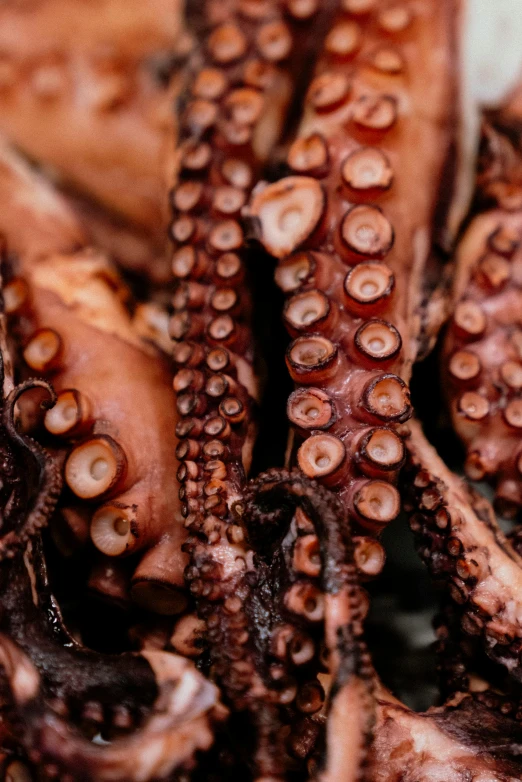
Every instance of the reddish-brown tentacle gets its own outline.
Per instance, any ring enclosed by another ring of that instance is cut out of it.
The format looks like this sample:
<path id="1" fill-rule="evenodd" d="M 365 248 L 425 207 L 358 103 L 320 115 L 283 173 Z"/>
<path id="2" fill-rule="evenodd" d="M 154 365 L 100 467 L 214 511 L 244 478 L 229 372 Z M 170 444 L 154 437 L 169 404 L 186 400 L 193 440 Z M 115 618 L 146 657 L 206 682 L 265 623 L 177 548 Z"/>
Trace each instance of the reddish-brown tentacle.
<path id="1" fill-rule="evenodd" d="M 451 28 L 457 9 L 453 2 L 402 3 L 388 9 L 372 3 L 362 11 L 346 3 L 327 37 L 316 75 L 308 91 L 301 129 L 287 156 L 292 175 L 274 184 L 257 187 L 250 206 L 251 220 L 264 247 L 280 260 L 275 279 L 288 296 L 283 320 L 293 338 L 287 354 L 287 365 L 297 388 L 288 401 L 288 416 L 298 436 L 297 464 L 307 476 L 316 478 L 337 491 L 361 530 L 377 535 L 397 515 L 400 504 L 395 482 L 404 459 L 403 424 L 411 414 L 408 384 L 412 365 L 422 344 L 422 280 L 430 254 L 438 190 L 452 139 L 453 56 Z"/>
<path id="2" fill-rule="evenodd" d="M 466 473 L 471 480 L 489 479 L 495 486 L 495 504 L 503 515 L 515 517 L 522 505 L 522 454 L 519 441 L 522 410 L 522 332 L 519 325 L 519 314 L 522 297 L 520 278 L 522 263 L 522 137 L 520 128 L 519 89 L 501 112 L 492 115 L 485 125 L 482 155 L 477 183 L 477 201 L 485 210 L 475 217 L 458 245 L 455 256 L 455 272 L 453 284 L 453 316 L 448 328 L 443 351 L 443 374 L 454 427 L 466 448 Z"/>
<path id="3" fill-rule="evenodd" d="M 254 627 L 257 638 L 256 647 L 272 670 L 277 656 L 287 678 L 291 674 L 296 694 L 280 701 L 293 717 L 294 725 L 289 742 L 294 751 L 310 758 L 309 765 L 324 782 L 338 779 L 357 780 L 365 777 L 367 751 L 374 719 L 374 673 L 362 636 L 364 609 L 357 580 L 353 547 L 346 512 L 337 497 L 316 483 L 308 480 L 299 471 L 271 470 L 253 481 L 244 497 L 246 528 L 257 554 L 257 565 L 264 574 L 261 579 L 270 595 L 271 609 L 267 621 Z M 278 649 L 290 651 L 296 631 L 280 623 L 287 614 L 291 622 L 307 620 L 310 627 L 319 625 L 319 638 L 323 637 L 328 674 L 320 674 L 319 660 L 310 657 L 306 666 L 296 664 L 299 653 L 294 649 L 294 666 Z M 299 543 L 314 537 L 316 542 L 316 551 L 320 560 L 314 572 L 292 572 L 292 567 L 283 568 L 278 555 L 295 566 Z M 281 754 L 281 740 L 276 721 L 272 715 L 272 753 Z M 252 616 L 262 616 L 256 594 L 250 598 Z M 300 712 L 307 715 L 295 729 L 295 721 Z M 320 761 L 320 748 L 325 742 L 325 757 Z M 326 705 L 322 707 L 326 692 Z"/>
<path id="4" fill-rule="evenodd" d="M 178 465 L 171 441 L 164 433 L 175 434 L 176 416 L 170 389 L 170 374 L 166 361 L 136 333 L 125 305 L 127 293 L 117 275 L 101 254 L 83 247 L 82 234 L 65 204 L 40 180 L 5 151 L 0 170 L 0 199 L 7 206 L 0 219 L 0 226 L 9 246 L 11 271 L 17 275 L 6 284 L 5 297 L 9 318 L 21 344 L 26 372 L 51 379 L 58 396 L 56 404 L 43 418 L 44 437 L 66 457 L 63 469 L 68 492 L 62 499 L 62 512 L 73 522 L 87 516 L 92 541 L 108 557 L 143 552 L 132 579 L 131 594 L 138 603 L 160 613 L 178 613 L 187 603 L 183 571 L 187 561 L 180 548 L 186 537 L 174 477 Z"/>
<path id="5" fill-rule="evenodd" d="M 250 325 L 250 297 L 245 282 L 245 229 L 240 215 L 256 180 L 281 133 L 296 79 L 305 63 L 309 44 L 320 23 L 319 4 L 228 2 L 224 4 L 208 0 L 200 16 L 201 45 L 194 56 L 184 92 L 179 100 L 179 139 L 175 154 L 176 178 L 171 197 L 174 217 L 170 231 L 174 242 L 173 275 L 177 282 L 169 331 L 174 341 L 173 356 L 178 370 L 173 382 L 177 397 L 181 497 L 189 538 L 185 547 L 191 558 L 185 574 L 201 618 L 205 621 L 212 669 L 236 709 L 256 711 L 258 702 L 271 697 L 262 675 L 250 632 L 246 604 L 256 580 L 252 551 L 240 522 L 245 476 L 249 469 L 255 428 L 253 413 L 259 385 L 253 370 L 253 341 Z M 258 735 L 257 774 L 274 773 L 270 752 L 263 753 L 269 742 L 270 720 L 259 719 L 256 727 Z"/>
<path id="6" fill-rule="evenodd" d="M 480 639 L 489 657 L 504 666 L 511 677 L 518 681 L 522 680 L 520 657 L 522 649 L 522 605 L 520 599 L 522 584 L 522 560 L 500 530 L 490 505 L 482 496 L 473 491 L 447 468 L 435 451 L 426 441 L 417 422 L 411 422 L 412 435 L 408 442 L 409 455 L 404 474 L 405 506 L 411 515 L 410 525 L 417 538 L 417 548 L 435 580 L 444 587 L 460 614 L 460 624 L 465 634 Z"/>
<path id="7" fill-rule="evenodd" d="M 195 751 L 208 749 L 213 740 L 213 725 L 225 716 L 219 703 L 217 688 L 204 679 L 185 659 L 155 651 L 121 657 L 98 654 L 82 647 L 65 629 L 56 600 L 50 592 L 39 529 L 53 511 L 62 479 L 50 454 L 15 428 L 14 406 L 31 387 L 47 391 L 53 403 L 56 395 L 44 381 L 29 381 L 12 389 L 11 362 L 5 337 L 5 323 L 2 312 L 0 348 L 1 423 L 0 428 L 0 502 L 2 529 L 16 532 L 16 546 L 9 547 L 10 561 L 0 560 L 0 588 L 2 607 L 0 641 L 0 666 L 3 671 L 2 690 L 3 746 L 8 754 L 25 749 L 35 771 L 46 778 L 125 781 L 167 777 L 174 769 L 192 766 Z M 9 780 L 32 778 L 26 765 L 15 759 L 2 763 L 2 777 Z M 90 739 L 99 731 L 111 740 L 107 746 L 95 746 Z"/>
<path id="8" fill-rule="evenodd" d="M 456 258 L 456 274 L 453 293 L 455 307 L 444 344 L 443 369 L 454 427 L 467 449 L 465 469 L 470 480 L 493 480 L 496 487 L 496 505 L 503 514 L 514 516 L 522 504 L 522 455 L 520 444 L 522 371 L 522 333 L 517 326 L 522 298 L 519 278 L 522 267 L 522 213 L 495 209 L 476 217 L 458 247 Z"/>
<path id="9" fill-rule="evenodd" d="M 208 749 L 213 740 L 213 724 L 223 718 L 225 713 L 218 700 L 217 688 L 205 679 L 183 658 L 157 651 L 144 651 L 138 655 L 115 656 L 101 655 L 80 646 L 65 629 L 55 600 L 49 590 L 40 540 L 36 532 L 32 540 L 13 555 L 8 568 L 5 562 L 0 565 L 0 587 L 3 610 L 0 643 L 0 665 L 4 672 L 9 724 L 14 728 L 17 742 L 23 746 L 35 767 L 52 776 L 63 775 L 88 780 L 135 781 L 167 777 L 175 768 L 190 766 L 196 751 Z M 11 443 L 10 428 L 2 427 L 2 472 L 7 460 L 14 455 L 21 478 L 6 491 L 4 482 L 2 492 L 3 520 L 9 528 L 28 528 L 32 508 L 51 508 L 53 487 L 44 480 L 50 468 L 43 463 L 48 456 L 32 445 L 18 436 Z M 107 747 L 95 746 L 90 739 L 99 731 L 112 739 Z M 22 459 L 20 448 L 25 448 L 27 459 Z"/>
<path id="10" fill-rule="evenodd" d="M 42 402 L 42 409 L 51 408 L 56 402 L 56 396 L 52 388 L 44 381 L 32 379 L 14 388 L 5 401 L 3 416 L 3 425 L 9 437 L 18 449 L 29 450 L 32 458 L 38 463 L 40 487 L 46 489 L 37 493 L 37 499 L 24 520 L 22 527 L 10 529 L 5 524 L 0 543 L 0 559 L 12 557 L 17 549 L 24 546 L 28 541 L 37 536 L 50 519 L 56 506 L 63 484 L 59 462 L 51 457 L 37 442 L 19 432 L 15 424 L 15 405 L 25 393 L 37 389 L 42 389 L 49 397 Z M 12 460 L 6 459 L 3 469 L 7 480 L 15 486 L 20 480 L 20 476 L 13 470 Z"/>

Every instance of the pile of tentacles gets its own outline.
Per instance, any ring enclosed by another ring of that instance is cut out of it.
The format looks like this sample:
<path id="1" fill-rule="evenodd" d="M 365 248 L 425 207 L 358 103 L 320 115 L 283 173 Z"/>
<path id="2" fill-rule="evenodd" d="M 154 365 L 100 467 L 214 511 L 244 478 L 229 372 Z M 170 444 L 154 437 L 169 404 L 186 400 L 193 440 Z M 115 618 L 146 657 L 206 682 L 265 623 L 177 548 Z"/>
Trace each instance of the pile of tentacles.
<path id="1" fill-rule="evenodd" d="M 522 531 L 522 274 L 522 79 L 515 74 L 501 104 L 482 113 L 474 157 L 463 105 L 462 33 L 465 0 L 197 0 L 184 9 L 174 0 L 6 0 L 0 4 L 0 674 L 0 776 L 6 782 L 144 782 L 155 780 L 186 782 L 514 782 L 522 778 Z M 385 544 L 396 518 L 406 518 L 441 601 L 436 628 L 440 698 L 425 714 L 410 710 L 381 682 L 365 638 L 364 625 L 386 557 Z M 451 472 L 422 432 L 439 437 L 444 420 L 462 446 L 444 447 L 461 476 Z M 473 485 L 493 485 L 494 507 Z"/>

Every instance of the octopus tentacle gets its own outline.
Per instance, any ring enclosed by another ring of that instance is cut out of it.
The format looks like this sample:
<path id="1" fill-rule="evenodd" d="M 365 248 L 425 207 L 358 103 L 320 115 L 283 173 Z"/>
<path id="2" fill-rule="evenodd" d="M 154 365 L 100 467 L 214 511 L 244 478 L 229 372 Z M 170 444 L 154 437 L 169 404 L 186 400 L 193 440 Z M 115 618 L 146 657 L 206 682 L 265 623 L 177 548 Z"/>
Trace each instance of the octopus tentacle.
<path id="1" fill-rule="evenodd" d="M 17 553 L 8 570 L 3 565 L 1 586 L 5 610 L 0 637 L 0 662 L 7 676 L 18 737 L 37 766 L 74 774 L 81 768 L 82 778 L 93 780 L 142 780 L 165 777 L 175 768 L 191 763 L 194 751 L 208 748 L 213 740 L 212 723 L 225 715 L 217 700 L 217 689 L 207 681 L 185 660 L 170 654 L 144 651 L 139 655 L 109 656 L 91 652 L 74 641 L 62 624 L 60 612 L 48 587 L 40 540 L 36 537 L 23 553 Z M 94 746 L 89 737 L 82 736 L 81 727 L 96 715 L 94 726 L 103 733 L 117 727 L 127 735 L 106 747 Z M 41 484 L 37 505 L 45 505 L 49 487 Z"/>
<path id="2" fill-rule="evenodd" d="M 448 595 L 460 614 L 460 624 L 465 634 L 480 639 L 489 657 L 503 666 L 516 681 L 521 681 L 520 654 L 522 647 L 522 626 L 520 620 L 520 589 L 522 585 L 522 561 L 499 528 L 489 503 L 454 475 L 426 441 L 417 422 L 411 422 L 412 435 L 408 443 L 408 462 L 404 472 L 405 506 L 411 515 L 410 525 L 417 538 L 417 548 L 437 582 L 445 584 Z"/>
<path id="3" fill-rule="evenodd" d="M 128 737 L 118 739 L 106 747 L 97 746 L 87 739 L 82 737 L 63 718 L 46 710 L 40 688 L 40 679 L 37 671 L 28 658 L 5 636 L 0 636 L 0 661 L 8 678 L 17 708 L 25 746 L 39 748 L 29 753 L 34 762 L 44 763 L 46 768 L 69 772 L 81 770 L 82 778 L 91 780 L 137 782 L 153 778 L 163 779 L 169 776 L 173 770 L 190 764 L 195 751 L 208 749 L 212 741 L 212 712 L 216 713 L 216 688 L 193 669 L 183 658 L 156 652 L 142 654 L 157 678 L 159 692 L 154 712 L 140 730 Z M 139 680 L 136 676 L 137 671 L 131 660 L 126 659 L 134 684 Z M 24 678 L 24 687 L 17 683 Z"/>
<path id="4" fill-rule="evenodd" d="M 58 399 L 43 419 L 43 439 L 64 456 L 64 476 L 66 489 L 61 504 L 63 510 L 77 516 L 77 505 L 87 514 L 92 542 L 107 556 L 121 556 L 141 552 L 130 590 L 136 602 L 161 613 L 178 613 L 187 603 L 183 573 L 186 561 L 181 549 L 185 536 L 173 475 L 178 462 L 165 432 L 175 433 L 176 415 L 170 392 L 170 375 L 167 363 L 150 344 L 142 341 L 134 329 L 125 301 L 129 294 L 103 255 L 85 247 L 85 237 L 63 200 L 6 149 L 1 148 L 0 195 L 6 206 L 0 221 L 11 255 L 9 262 L 15 273 L 5 288 L 11 327 L 21 346 L 23 361 L 28 375 L 36 373 L 52 381 Z"/>
<path id="5" fill-rule="evenodd" d="M 493 128 L 485 129 L 492 140 L 489 144 L 489 159 L 483 162 L 485 170 L 478 176 L 478 195 L 490 207 L 492 196 L 498 204 L 476 216 L 461 240 L 455 255 L 456 268 L 453 285 L 453 317 L 448 327 L 442 358 L 444 375 L 448 378 L 447 393 L 453 424 L 467 451 L 465 466 L 466 473 L 471 480 L 489 479 L 495 486 L 495 505 L 506 516 L 516 516 L 522 504 L 522 465 L 519 439 L 522 383 L 521 334 L 518 324 L 521 299 L 520 274 L 522 231 L 521 203 L 516 203 L 521 181 L 519 173 L 522 147 L 515 148 L 509 139 Z M 505 111 L 506 121 L 510 115 L 509 104 Z M 505 147 L 509 147 L 510 155 L 506 161 Z"/>
<path id="6" fill-rule="evenodd" d="M 57 504 L 63 483 L 59 462 L 53 458 L 34 440 L 19 432 L 15 424 L 15 405 L 24 394 L 37 388 L 42 389 L 48 394 L 48 398 L 41 403 L 43 408 L 51 408 L 56 401 L 56 396 L 51 386 L 43 380 L 31 379 L 17 386 L 12 390 L 5 401 L 3 412 L 3 424 L 8 436 L 15 447 L 29 452 L 39 468 L 39 485 L 41 489 L 45 486 L 45 490 L 37 492 L 36 499 L 29 513 L 23 522 L 22 528 L 9 530 L 3 534 L 0 543 L 0 559 L 12 556 L 15 547 L 23 546 L 33 537 L 48 523 Z M 18 476 L 13 479 L 19 483 Z M 11 480 L 15 477 L 11 474 Z"/>
<path id="7" fill-rule="evenodd" d="M 177 768 L 190 765 L 197 750 L 207 749 L 213 741 L 213 723 L 223 719 L 224 711 L 218 701 L 218 689 L 206 680 L 185 659 L 160 652 L 149 652 L 121 657 L 100 655 L 80 646 L 63 626 L 60 611 L 49 588 L 38 527 L 45 511 L 50 511 L 55 504 L 57 486 L 53 461 L 45 451 L 16 430 L 13 411 L 17 400 L 30 388 L 38 387 L 47 391 L 54 402 L 54 393 L 45 382 L 34 380 L 14 389 L 2 402 L 3 412 L 0 439 L 2 443 L 1 485 L 2 521 L 8 528 L 25 530 L 24 545 L 13 551 L 9 567 L 0 562 L 0 589 L 4 611 L 0 620 L 0 664 L 5 674 L 4 691 L 9 693 L 10 724 L 16 727 L 16 739 L 25 747 L 33 764 L 49 777 L 79 778 L 90 780 L 133 780 L 140 782 L 152 778 L 164 778 Z M 98 714 L 97 729 L 116 727 L 126 733 L 146 715 L 145 723 L 132 733 L 106 746 L 96 746 L 80 730 L 88 713 Z M 2 369 L 10 364 L 6 345 L 2 343 Z M 6 773 L 16 774 L 10 764 Z"/>
<path id="8" fill-rule="evenodd" d="M 306 99 L 301 127 L 287 158 L 292 175 L 272 184 L 257 187 L 249 209 L 254 228 L 264 247 L 279 260 L 276 281 L 288 297 L 283 316 L 292 339 L 286 363 L 297 388 L 288 401 L 288 416 L 299 438 L 295 459 L 304 473 L 336 489 L 361 531 L 377 535 L 398 513 L 400 504 L 395 482 L 404 460 L 403 425 L 411 414 L 408 384 L 412 366 L 422 342 L 422 278 L 429 259 L 439 186 L 452 135 L 451 89 L 452 57 L 450 24 L 456 12 L 455 3 L 403 3 L 395 7 L 401 24 L 390 23 L 387 10 L 373 4 L 361 16 L 348 5 L 334 20 Z M 422 134 L 424 155 L 412 152 Z"/>
<path id="9" fill-rule="evenodd" d="M 240 710 L 250 707 L 253 714 L 258 698 L 269 697 L 257 670 L 257 657 L 249 634 L 245 603 L 256 581 L 252 552 L 241 524 L 242 496 L 249 467 L 255 431 L 253 413 L 258 395 L 258 379 L 254 376 L 249 293 L 245 284 L 246 233 L 240 214 L 255 181 L 280 137 L 294 86 L 321 18 L 316 2 L 297 8 L 295 3 L 271 2 L 259 4 L 231 2 L 224 5 L 208 0 L 199 16 L 202 45 L 194 54 L 185 89 L 179 99 L 179 138 L 175 154 L 176 179 L 171 196 L 174 217 L 170 231 L 175 246 L 172 267 L 176 285 L 170 329 L 177 372 L 174 382 L 180 419 L 177 427 L 180 493 L 189 538 L 185 547 L 191 559 L 185 575 L 200 616 L 206 623 L 211 665 L 229 700 Z M 302 36 L 297 46 L 294 35 L 299 31 Z M 259 734 L 266 727 L 258 723 Z"/>
<path id="10" fill-rule="evenodd" d="M 261 557 L 263 547 L 267 547 L 266 554 L 272 558 L 274 549 L 288 527 L 288 520 L 300 509 L 312 525 L 319 543 L 321 564 L 318 582 L 321 592 L 314 595 L 323 604 L 322 619 L 331 680 L 327 705 L 326 748 L 325 768 L 318 775 L 323 781 L 338 779 L 341 771 L 344 779 L 354 780 L 363 777 L 373 720 L 373 669 L 362 636 L 363 613 L 346 514 L 338 498 L 316 483 L 307 479 L 298 471 L 274 470 L 263 474 L 250 484 L 244 498 L 246 506 L 245 523 L 250 536 L 259 541 L 256 549 Z M 263 636 L 268 635 L 266 654 L 276 645 L 282 629 L 272 618 L 272 626 L 256 629 L 260 636 L 257 645 L 262 648 Z M 293 672 L 301 692 L 314 688 L 313 669 L 305 672 L 307 679 L 303 682 L 298 670 Z M 272 586 L 274 607 L 280 598 L 277 593 L 281 575 Z M 302 588 L 309 584 L 302 577 L 293 584 Z M 342 747 L 337 740 L 342 733 L 346 736 Z M 309 531 L 295 543 L 310 537 Z M 314 686 L 322 686 L 317 678 Z M 309 600 L 315 599 L 309 591 Z"/>

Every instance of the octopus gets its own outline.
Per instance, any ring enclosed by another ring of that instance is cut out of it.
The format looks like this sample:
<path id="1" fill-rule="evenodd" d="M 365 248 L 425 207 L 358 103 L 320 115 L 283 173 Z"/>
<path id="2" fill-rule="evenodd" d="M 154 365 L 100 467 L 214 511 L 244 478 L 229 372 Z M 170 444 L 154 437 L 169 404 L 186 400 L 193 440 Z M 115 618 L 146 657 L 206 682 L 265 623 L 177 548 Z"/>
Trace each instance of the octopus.
<path id="1" fill-rule="evenodd" d="M 501 526 L 494 510 L 515 520 L 522 505 L 522 358 L 519 323 L 522 238 L 521 76 L 513 71 L 509 89 L 494 106 L 484 107 L 473 171 L 463 145 L 466 13 L 461 0 L 204 0 L 189 3 L 79 0 L 73 14 L 64 0 L 8 1 L 0 9 L 0 386 L 0 774 L 3 781 L 58 780 L 65 782 L 219 782 L 235 778 L 258 782 L 514 782 L 522 777 L 522 540 L 519 528 Z M 417 712 L 392 691 L 379 665 L 367 618 L 386 563 L 387 544 L 405 517 L 441 604 L 435 622 L 439 700 Z M 424 433 L 422 372 L 414 366 L 433 351 L 441 363 L 442 416 L 468 453 L 448 466 Z M 279 448 L 278 407 L 287 412 L 286 453 Z M 495 486 L 494 507 L 474 483 L 485 478 Z M 272 312 L 276 308 L 288 337 L 273 337 Z"/>

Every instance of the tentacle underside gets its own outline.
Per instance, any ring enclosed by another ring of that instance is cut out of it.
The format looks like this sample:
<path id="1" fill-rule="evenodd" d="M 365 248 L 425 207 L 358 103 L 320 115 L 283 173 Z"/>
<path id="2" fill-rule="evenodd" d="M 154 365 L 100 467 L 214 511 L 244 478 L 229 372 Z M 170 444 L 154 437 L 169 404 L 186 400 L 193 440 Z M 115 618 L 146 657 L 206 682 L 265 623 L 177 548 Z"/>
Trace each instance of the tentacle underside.
<path id="1" fill-rule="evenodd" d="M 250 208 L 251 219 L 265 248 L 280 260 L 275 279 L 288 297 L 283 317 L 293 339 L 287 354 L 287 366 L 297 387 L 288 402 L 288 414 L 297 436 L 295 459 L 303 472 L 337 491 L 361 530 L 377 535 L 397 514 L 401 505 L 395 483 L 404 459 L 403 426 L 411 414 L 408 384 L 412 365 L 423 341 L 423 277 L 431 250 L 439 188 L 450 150 L 453 130 L 454 56 L 452 34 L 457 8 L 454 2 L 406 2 L 390 5 L 346 2 L 328 34 L 315 76 L 308 91 L 301 128 L 286 157 L 292 175 L 272 185 L 257 187 Z M 371 576 L 383 565 L 374 543 L 362 538 L 362 550 L 372 548 L 376 555 L 360 557 L 361 567 Z"/>
<path id="2" fill-rule="evenodd" d="M 162 652 L 145 652 L 141 655 L 114 657 L 91 652 L 77 644 L 62 626 L 60 613 L 48 588 L 40 540 L 36 537 L 11 562 L 9 568 L 2 563 L 0 577 L 4 613 L 0 637 L 0 661 L 8 688 L 7 708 L 17 745 L 21 742 L 35 768 L 52 777 L 128 782 L 167 777 L 175 768 L 191 766 L 195 751 L 209 748 L 213 739 L 212 723 L 223 718 L 224 712 L 218 701 L 218 690 L 200 675 L 186 659 Z M 117 729 L 125 735 L 106 746 L 95 746 L 83 731 L 91 717 L 99 712 L 97 727 L 100 731 Z M 28 512 L 23 499 L 28 483 L 20 482 L 17 488 L 18 500 L 5 515 L 22 516 Z M 35 507 L 46 505 L 50 486 L 42 485 L 33 501 Z M 26 482 L 29 470 L 25 463 Z"/>
<path id="3" fill-rule="evenodd" d="M 0 437 L 1 465 L 0 498 L 2 529 L 18 533 L 18 547 L 10 546 L 11 559 L 0 562 L 0 586 L 3 610 L 0 620 L 0 664 L 5 676 L 3 683 L 3 715 L 6 719 L 2 737 L 3 750 L 10 754 L 23 748 L 36 771 L 48 778 L 141 782 L 153 778 L 165 778 L 175 769 L 192 765 L 195 751 L 207 749 L 213 741 L 213 724 L 224 716 L 216 688 L 197 673 L 191 663 L 173 655 L 154 652 L 124 657 L 99 655 L 81 647 L 63 627 L 60 612 L 49 589 L 39 532 L 53 511 L 61 485 L 61 475 L 54 458 L 31 439 L 17 431 L 13 418 L 14 405 L 31 388 L 45 388 L 55 403 L 54 393 L 44 382 L 35 380 L 14 388 L 7 398 L 2 394 Z M 98 729 L 126 733 L 105 746 L 95 746 L 86 730 L 86 717 L 99 711 Z M 28 778 L 28 768 L 16 760 L 6 762 L 5 779 Z M 2 380 L 13 380 L 3 373 L 12 365 L 6 343 L 2 338 Z"/>
<path id="4" fill-rule="evenodd" d="M 308 752 L 299 749 L 293 761 L 288 758 L 280 725 L 284 722 L 286 646 L 293 637 L 281 637 L 282 663 L 270 676 L 268 661 L 256 648 L 251 628 L 257 623 L 249 614 L 255 590 L 260 589 L 252 548 L 243 528 L 245 476 L 249 469 L 255 429 L 253 412 L 258 394 L 258 381 L 254 374 L 249 296 L 245 282 L 246 238 L 241 213 L 256 180 L 280 136 L 298 74 L 305 66 L 309 43 L 321 28 L 322 13 L 317 3 L 218 3 L 211 1 L 203 5 L 203 43 L 194 56 L 186 90 L 180 98 L 179 141 L 176 153 L 177 179 L 171 195 L 174 214 L 171 232 L 174 243 L 173 272 L 178 284 L 173 300 L 174 313 L 170 322 L 174 360 L 179 369 L 173 382 L 177 397 L 181 496 L 189 537 L 186 547 L 191 561 L 185 573 L 200 616 L 204 620 L 212 670 L 236 710 L 250 709 L 257 738 L 254 765 L 258 775 L 279 778 L 287 764 L 299 765 Z M 304 663 L 315 655 L 315 649 L 304 638 Z M 261 623 L 269 633 L 274 620 L 266 613 Z M 294 646 L 297 651 L 301 644 L 297 632 Z"/>
<path id="5" fill-rule="evenodd" d="M 484 498 L 473 491 L 447 468 L 435 451 L 425 440 L 419 425 L 416 421 L 412 425 L 412 437 L 408 444 L 409 457 L 404 476 L 407 510 L 412 514 L 410 524 L 417 538 L 419 553 L 426 562 L 437 582 L 444 584 L 453 602 L 459 609 L 461 629 L 468 635 L 479 637 L 491 659 L 504 665 L 509 675 L 519 682 L 522 678 L 520 656 L 522 649 L 522 618 L 520 597 L 522 585 L 522 560 L 499 529 L 490 505 Z"/>
<path id="6" fill-rule="evenodd" d="M 273 549 L 286 548 L 290 531 L 283 521 L 295 513 L 293 523 L 302 526 L 293 547 L 294 565 L 306 562 L 304 551 L 314 538 L 321 563 L 308 559 L 309 566 L 316 563 L 316 578 L 304 580 L 297 566 L 297 579 L 283 597 L 287 607 L 311 618 L 312 611 L 318 615 L 312 619 L 322 621 L 328 672 L 313 679 L 314 667 L 300 669 L 295 665 L 292 675 L 298 686 L 297 709 L 308 714 L 310 736 L 308 753 L 311 757 L 308 766 L 314 777 L 326 782 L 342 779 L 349 781 L 366 778 L 367 752 L 374 720 L 373 699 L 374 672 L 362 636 L 363 616 L 354 560 L 354 551 L 346 513 L 337 497 L 314 482 L 308 480 L 297 470 L 290 472 L 274 470 L 262 475 L 250 485 L 245 497 L 247 529 L 254 540 L 259 540 L 256 551 L 260 561 L 266 564 L 278 558 Z M 288 635 L 288 625 L 276 627 L 267 651 L 275 658 L 274 651 Z M 326 730 L 324 759 L 314 749 L 312 737 L 319 729 Z M 327 701 L 323 715 L 319 710 L 321 698 L 317 699 L 316 714 L 311 693 L 324 687 L 327 693 Z M 282 595 L 272 594 L 274 612 L 278 610 L 278 600 Z M 299 610 L 299 592 L 303 602 Z M 283 605 L 280 610 L 283 616 L 286 609 Z M 257 644 L 262 648 L 261 637 Z M 280 662 L 285 658 L 279 653 Z"/>
<path id="7" fill-rule="evenodd" d="M 489 208 L 474 218 L 456 250 L 453 292 L 453 314 L 444 344 L 443 369 L 453 424 L 467 451 L 465 469 L 470 480 L 490 480 L 495 485 L 495 505 L 502 514 L 515 518 L 522 506 L 522 451 L 520 445 L 520 433 L 522 425 L 522 332 L 520 328 L 522 249 L 522 149 L 518 103 L 519 89 L 503 111 L 492 117 L 491 124 L 485 124 L 482 169 L 478 178 L 477 199 Z"/>
<path id="8" fill-rule="evenodd" d="M 177 614 L 186 604 L 183 570 L 187 561 L 181 550 L 185 535 L 173 476 L 178 465 L 170 442 L 164 437 L 165 431 L 174 435 L 176 419 L 171 397 L 169 369 L 153 347 L 142 342 L 134 330 L 124 302 L 128 294 L 104 255 L 85 246 L 85 239 L 66 204 L 4 147 L 0 150 L 0 200 L 3 205 L 0 226 L 8 247 L 8 273 L 12 276 L 5 288 L 5 301 L 13 337 L 20 343 L 22 371 L 29 377 L 37 375 L 51 380 L 59 398 L 55 406 L 45 414 L 43 432 L 35 432 L 62 455 L 66 488 L 53 529 L 65 528 L 79 548 L 90 537 L 101 553 L 111 558 L 140 553 L 129 588 L 136 602 L 158 613 Z"/>

